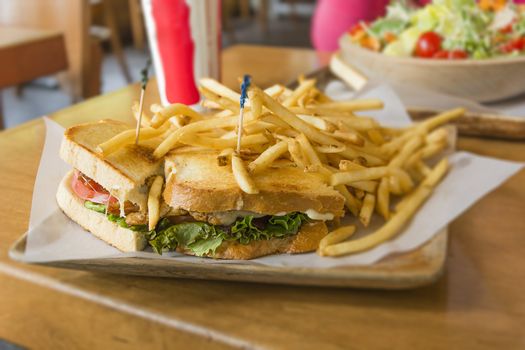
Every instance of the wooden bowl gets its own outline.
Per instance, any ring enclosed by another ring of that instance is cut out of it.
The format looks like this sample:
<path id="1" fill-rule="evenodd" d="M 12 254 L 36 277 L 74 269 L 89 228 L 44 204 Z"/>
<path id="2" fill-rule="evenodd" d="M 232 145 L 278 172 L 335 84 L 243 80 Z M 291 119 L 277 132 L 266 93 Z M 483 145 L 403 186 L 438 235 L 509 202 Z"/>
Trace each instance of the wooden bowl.
<path id="1" fill-rule="evenodd" d="M 422 87 L 439 92 L 480 102 L 496 101 L 515 96 L 525 92 L 525 56 L 496 58 L 480 60 L 448 60 L 426 59 L 406 57 L 393 57 L 365 49 L 351 42 L 349 36 L 345 35 L 340 39 L 341 55 L 343 61 L 355 66 L 370 78 L 378 78 L 392 83 L 403 84 L 409 84 Z"/>

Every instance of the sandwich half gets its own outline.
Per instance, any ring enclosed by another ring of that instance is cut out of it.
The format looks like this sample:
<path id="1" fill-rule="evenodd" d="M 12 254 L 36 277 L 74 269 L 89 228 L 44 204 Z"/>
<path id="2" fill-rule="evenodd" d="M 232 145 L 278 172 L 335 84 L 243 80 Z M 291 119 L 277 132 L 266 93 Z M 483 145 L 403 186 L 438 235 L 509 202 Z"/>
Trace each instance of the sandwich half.
<path id="1" fill-rule="evenodd" d="M 300 253 L 316 250 L 320 241 L 328 232 L 325 222 L 343 216 L 344 212 L 344 197 L 332 188 L 326 185 L 318 174 L 305 172 L 299 168 L 287 167 L 267 169 L 253 177 L 259 191 L 257 194 L 249 194 L 242 191 L 237 184 L 229 166 L 221 166 L 218 161 L 219 152 L 213 151 L 182 152 L 178 151 L 167 155 L 165 165 L 166 184 L 163 196 L 165 203 L 178 215 L 173 216 L 168 213 L 159 226 L 154 235 L 149 237 L 149 242 L 156 251 L 175 249 L 186 254 L 211 257 L 221 259 L 250 259 L 265 255 L 281 253 Z"/>
<path id="2" fill-rule="evenodd" d="M 317 249 L 320 241 L 328 232 L 325 222 L 340 218 L 344 213 L 344 197 L 325 183 L 319 173 L 309 173 L 295 167 L 272 167 L 252 176 L 260 193 L 250 195 L 240 189 L 229 166 L 220 166 L 218 151 L 173 151 L 161 160 L 155 160 L 152 153 L 159 140 L 153 139 L 142 141 L 139 146 L 128 145 L 104 157 L 97 151 L 97 146 L 131 127 L 123 123 L 106 120 L 72 127 L 66 130 L 60 152 L 61 157 L 74 168 L 63 179 L 57 192 L 57 203 L 64 213 L 92 234 L 124 252 L 141 251 L 149 244 L 157 253 L 175 250 L 185 254 L 222 259 L 250 259 L 271 254 L 308 252 Z M 161 174 L 166 179 L 160 202 L 160 219 L 154 229 L 148 229 L 148 196 L 152 179 Z"/>
<path id="3" fill-rule="evenodd" d="M 60 157 L 74 168 L 66 175 L 59 186 L 56 197 L 58 205 L 65 214 L 94 235 L 124 252 L 141 251 L 148 245 L 145 234 L 148 230 L 147 221 L 147 202 L 149 186 L 148 181 L 152 176 L 163 174 L 163 161 L 153 159 L 152 153 L 156 142 L 152 139 L 137 145 L 128 145 L 104 157 L 97 150 L 97 146 L 131 127 L 125 123 L 109 120 L 104 120 L 99 122 L 77 125 L 66 130 L 60 149 Z"/>

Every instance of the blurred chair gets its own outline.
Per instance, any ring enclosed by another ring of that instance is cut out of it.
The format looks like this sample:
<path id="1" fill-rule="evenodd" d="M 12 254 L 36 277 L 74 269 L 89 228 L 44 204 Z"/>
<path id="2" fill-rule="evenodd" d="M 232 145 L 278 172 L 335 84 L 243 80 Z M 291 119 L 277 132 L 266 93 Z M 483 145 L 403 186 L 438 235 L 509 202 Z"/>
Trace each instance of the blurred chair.
<path id="1" fill-rule="evenodd" d="M 101 6 L 102 8 L 104 18 L 105 26 L 90 25 L 90 34 L 101 41 L 109 41 L 113 52 L 114 53 L 123 75 L 128 83 L 132 83 L 132 79 L 124 52 L 123 47 L 118 28 L 115 10 L 112 0 L 90 0 L 91 6 Z"/>
<path id="2" fill-rule="evenodd" d="M 7 87 L 21 84 L 46 75 L 57 73 L 68 68 L 64 37 L 60 32 L 44 30 L 12 27 L 0 27 L 0 129 L 4 129 L 4 123 L 1 96 L 1 89 Z"/>
<path id="3" fill-rule="evenodd" d="M 140 4 L 140 0 L 128 0 L 130 16 L 130 21 L 134 46 L 137 49 L 141 50 L 145 48 L 145 31 L 143 19 L 142 9 Z"/>
<path id="4" fill-rule="evenodd" d="M 65 42 L 69 67 L 67 73 L 61 81 L 72 97 L 74 101 L 93 96 L 94 75 L 101 73 L 93 70 L 95 66 L 93 61 L 97 59 L 93 49 L 94 45 L 89 33 L 89 29 L 91 22 L 91 14 L 89 0 L 0 0 L 0 25 L 5 26 L 24 27 L 57 31 L 63 34 Z"/>

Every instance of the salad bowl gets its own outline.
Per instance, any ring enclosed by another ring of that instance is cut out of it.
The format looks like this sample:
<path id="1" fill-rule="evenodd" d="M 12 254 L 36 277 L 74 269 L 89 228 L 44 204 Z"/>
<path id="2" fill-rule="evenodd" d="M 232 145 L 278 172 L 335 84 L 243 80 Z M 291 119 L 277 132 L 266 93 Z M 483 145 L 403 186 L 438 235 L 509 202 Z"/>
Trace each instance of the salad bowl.
<path id="1" fill-rule="evenodd" d="M 490 58 L 481 60 L 469 59 L 454 60 L 428 59 L 413 57 L 404 57 L 388 56 L 384 54 L 363 48 L 353 43 L 348 35 L 344 35 L 340 40 L 340 47 L 341 57 L 344 62 L 359 69 L 363 74 L 369 78 L 381 79 L 394 84 L 407 84 L 480 102 L 489 102 L 501 100 L 525 93 L 525 56 L 514 56 Z"/>

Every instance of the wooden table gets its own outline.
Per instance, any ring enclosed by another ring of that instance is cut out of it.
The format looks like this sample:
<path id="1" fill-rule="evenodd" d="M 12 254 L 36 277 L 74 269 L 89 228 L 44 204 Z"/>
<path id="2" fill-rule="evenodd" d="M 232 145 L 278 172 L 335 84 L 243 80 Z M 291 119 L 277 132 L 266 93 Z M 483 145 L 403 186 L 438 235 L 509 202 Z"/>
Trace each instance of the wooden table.
<path id="1" fill-rule="evenodd" d="M 10 261 L 7 256 L 8 246 L 26 230 L 30 210 L 32 189 L 44 136 L 43 121 L 36 120 L 0 133 L 0 172 L 3 176 L 0 186 L 2 196 L 0 217 L 0 338 L 32 348 L 112 348 L 172 348 L 177 346 L 226 348 L 245 347 L 311 348 L 460 349 L 525 348 L 525 261 L 523 251 L 525 244 L 525 170 L 519 173 L 475 205 L 450 225 L 450 246 L 446 274 L 434 285 L 410 291 L 385 292 L 379 291 L 309 288 L 273 285 L 115 276 L 24 265 Z M 298 74 L 316 68 L 317 58 L 313 52 L 306 50 L 237 46 L 225 51 L 223 57 L 225 82 L 235 86 L 235 78 L 249 71 L 262 87 L 275 82 L 287 83 Z M 65 126 L 108 117 L 130 121 L 129 105 L 138 97 L 139 86 L 133 85 L 113 93 L 98 97 L 55 113 L 51 117 Z M 525 161 L 525 143 L 518 143 L 460 137 L 458 148 L 496 157 Z M 158 98 L 153 83 L 149 88 L 147 104 Z"/>

